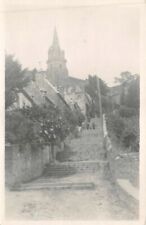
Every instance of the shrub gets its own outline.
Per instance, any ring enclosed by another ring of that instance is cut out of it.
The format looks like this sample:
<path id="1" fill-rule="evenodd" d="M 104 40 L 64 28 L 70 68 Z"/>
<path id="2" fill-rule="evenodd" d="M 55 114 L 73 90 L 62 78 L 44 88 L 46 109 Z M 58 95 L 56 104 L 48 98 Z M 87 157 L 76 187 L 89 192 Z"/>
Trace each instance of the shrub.
<path id="1" fill-rule="evenodd" d="M 5 134 L 6 142 L 13 144 L 19 144 L 21 145 L 25 143 L 29 143 L 33 144 L 34 142 L 39 143 L 40 143 L 39 134 L 40 129 L 37 123 L 35 123 L 28 118 L 27 118 L 18 110 L 17 110 L 10 112 L 6 112 Z M 37 145 L 38 147 L 38 144 Z"/>
<path id="2" fill-rule="evenodd" d="M 116 114 L 117 115 L 113 115 L 111 114 L 108 118 L 107 123 L 107 127 L 109 131 L 110 132 L 114 133 L 114 135 L 118 138 L 120 138 L 122 134 L 124 127 L 124 123 L 123 119 Z"/>
<path id="3" fill-rule="evenodd" d="M 126 118 L 133 116 L 134 116 L 138 113 L 137 112 L 135 108 L 132 108 L 124 106 L 120 106 L 119 113 L 120 116 Z"/>
<path id="4" fill-rule="evenodd" d="M 116 137 L 118 141 L 124 145 L 124 147 L 128 148 L 131 147 L 131 150 L 134 151 L 139 151 L 139 118 L 138 116 L 134 116 L 129 118 L 125 118 L 121 117 L 117 114 L 115 115 L 109 115 L 107 118 L 107 128 L 109 132 L 110 133 L 111 133 Z"/>
<path id="5" fill-rule="evenodd" d="M 125 147 L 132 147 L 130 148 L 134 151 L 138 151 L 139 149 L 139 121 L 138 116 L 135 116 L 125 120 L 125 127 L 123 132 L 122 135 L 121 140 L 122 138 L 122 143 L 123 143 Z"/>
<path id="6" fill-rule="evenodd" d="M 63 140 L 67 137 L 71 130 L 72 126 L 72 124 L 67 121 L 65 117 L 61 114 L 57 108 L 53 106 L 34 106 L 30 107 L 24 107 L 24 108 L 11 111 L 6 111 L 6 125 L 5 129 L 6 137 L 6 142 L 8 142 L 12 144 L 19 144 L 19 146 L 23 144 L 27 143 L 31 144 L 34 149 L 37 147 L 42 147 L 46 144 L 53 144 L 57 145 L 60 141 L 65 141 Z"/>

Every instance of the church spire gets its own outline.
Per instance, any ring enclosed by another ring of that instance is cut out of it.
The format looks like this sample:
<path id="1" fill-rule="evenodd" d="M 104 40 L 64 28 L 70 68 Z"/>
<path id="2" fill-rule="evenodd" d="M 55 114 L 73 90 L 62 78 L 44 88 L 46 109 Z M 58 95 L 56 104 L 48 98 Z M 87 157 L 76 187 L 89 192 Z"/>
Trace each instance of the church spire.
<path id="1" fill-rule="evenodd" d="M 59 41 L 57 31 L 55 26 L 54 30 L 53 43 L 52 45 L 55 46 L 59 46 Z"/>
<path id="2" fill-rule="evenodd" d="M 55 27 L 54 31 L 52 44 L 48 51 L 48 58 L 47 65 L 48 63 L 47 75 L 48 79 L 55 85 L 58 85 L 64 78 L 65 80 L 68 75 L 68 71 L 66 65 L 66 60 L 64 55 L 64 51 L 60 48 L 59 41 L 56 29 Z"/>

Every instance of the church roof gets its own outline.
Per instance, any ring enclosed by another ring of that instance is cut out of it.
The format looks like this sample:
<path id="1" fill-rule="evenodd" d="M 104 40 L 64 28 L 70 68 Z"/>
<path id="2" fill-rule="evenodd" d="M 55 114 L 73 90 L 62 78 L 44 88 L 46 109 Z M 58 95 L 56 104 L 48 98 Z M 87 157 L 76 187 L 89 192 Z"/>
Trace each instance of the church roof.
<path id="1" fill-rule="evenodd" d="M 86 83 L 86 80 L 84 80 L 74 77 L 68 76 L 66 79 L 62 80 L 62 85 L 65 87 L 70 87 L 68 86 L 76 87 L 77 86 L 82 87 L 83 90 Z"/>
<path id="2" fill-rule="evenodd" d="M 51 88 L 51 90 L 52 88 L 57 95 L 59 93 L 55 86 L 52 85 L 51 82 L 50 82 L 45 78 L 44 77 L 44 82 L 46 82 Z"/>

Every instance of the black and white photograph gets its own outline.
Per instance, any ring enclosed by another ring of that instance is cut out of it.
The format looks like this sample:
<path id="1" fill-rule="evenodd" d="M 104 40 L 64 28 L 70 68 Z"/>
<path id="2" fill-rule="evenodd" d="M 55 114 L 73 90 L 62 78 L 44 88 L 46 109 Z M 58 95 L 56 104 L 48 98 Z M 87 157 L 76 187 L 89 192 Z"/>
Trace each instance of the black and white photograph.
<path id="1" fill-rule="evenodd" d="M 42 220 L 49 221 L 135 221 L 139 220 L 140 198 L 139 194 L 140 186 L 140 81 L 140 7 L 136 5 L 117 4 L 97 5 L 66 5 L 62 6 L 57 3 L 51 6 L 45 6 L 38 0 L 39 4 L 27 4 L 23 1 L 13 5 L 10 0 L 5 12 L 5 219 L 17 221 L 38 221 Z"/>

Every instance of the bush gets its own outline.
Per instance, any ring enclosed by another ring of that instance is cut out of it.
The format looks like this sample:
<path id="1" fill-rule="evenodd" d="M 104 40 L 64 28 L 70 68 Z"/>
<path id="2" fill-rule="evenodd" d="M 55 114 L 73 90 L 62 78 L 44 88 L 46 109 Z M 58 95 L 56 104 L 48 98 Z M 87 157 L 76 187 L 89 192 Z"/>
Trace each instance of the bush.
<path id="1" fill-rule="evenodd" d="M 138 113 L 137 112 L 135 108 L 125 107 L 127 106 L 120 106 L 119 113 L 120 116 L 126 118 L 130 118 L 128 117 L 134 116 Z"/>
<path id="2" fill-rule="evenodd" d="M 134 151 L 138 151 L 139 149 L 139 120 L 137 116 L 135 116 L 125 120 L 125 127 L 123 132 L 122 135 L 121 140 L 122 138 L 122 143 L 123 143 L 125 147 L 132 147 L 130 148 Z"/>
<path id="3" fill-rule="evenodd" d="M 56 145 L 65 139 L 69 134 L 71 130 L 74 125 L 74 123 L 72 124 L 71 122 L 67 121 L 64 115 L 61 115 L 60 111 L 54 106 L 34 106 L 30 107 L 24 107 L 24 108 L 11 111 L 6 111 L 6 128 L 5 126 L 6 134 L 6 142 L 13 144 L 19 144 L 19 145 L 27 143 L 31 144 L 33 148 L 39 147 L 43 147 L 46 143 L 48 145 L 54 144 L 52 145 Z"/>
<path id="4" fill-rule="evenodd" d="M 132 151 L 139 151 L 139 118 L 138 116 L 134 116 L 126 119 L 126 118 L 121 117 L 117 114 L 115 115 L 109 115 L 107 118 L 107 128 L 109 132 L 110 133 L 111 133 L 117 138 L 118 142 L 122 143 L 124 147 L 128 148 L 130 147 Z"/>
<path id="5" fill-rule="evenodd" d="M 124 123 L 123 118 L 122 118 L 117 115 L 113 115 L 111 114 L 108 118 L 107 123 L 107 127 L 109 131 L 110 132 L 114 133 L 114 135 L 118 138 L 120 138 L 122 134 L 124 127 Z"/>
<path id="6" fill-rule="evenodd" d="M 40 130 L 38 124 L 25 117 L 19 110 L 17 110 L 10 112 L 6 112 L 5 134 L 6 142 L 13 144 L 19 144 L 21 145 L 25 143 L 29 143 L 33 144 L 34 142 L 39 143 L 40 141 L 39 136 L 39 132 Z"/>

